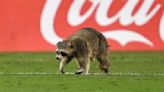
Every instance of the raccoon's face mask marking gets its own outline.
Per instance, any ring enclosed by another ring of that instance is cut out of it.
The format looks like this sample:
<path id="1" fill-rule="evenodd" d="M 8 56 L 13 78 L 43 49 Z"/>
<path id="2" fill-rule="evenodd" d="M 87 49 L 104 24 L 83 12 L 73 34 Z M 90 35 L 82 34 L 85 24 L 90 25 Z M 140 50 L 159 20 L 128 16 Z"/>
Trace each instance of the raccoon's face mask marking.
<path id="1" fill-rule="evenodd" d="M 59 42 L 57 45 L 56 55 L 56 59 L 60 60 L 69 56 L 72 56 L 73 51 L 73 47 L 71 43 L 67 41 L 61 41 L 63 42 Z"/>
<path id="2" fill-rule="evenodd" d="M 68 54 L 64 52 L 60 51 L 56 51 L 57 54 L 61 54 L 61 56 L 67 56 Z"/>

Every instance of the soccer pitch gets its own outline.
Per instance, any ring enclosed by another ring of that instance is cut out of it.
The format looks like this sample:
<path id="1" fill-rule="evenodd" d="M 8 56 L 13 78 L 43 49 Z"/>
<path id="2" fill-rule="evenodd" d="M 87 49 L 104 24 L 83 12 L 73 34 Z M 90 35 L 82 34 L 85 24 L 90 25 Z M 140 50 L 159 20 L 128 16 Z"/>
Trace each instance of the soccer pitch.
<path id="1" fill-rule="evenodd" d="M 69 73 L 64 75 L 56 73 L 58 72 L 59 62 L 55 58 L 55 54 L 51 52 L 45 52 L 41 53 L 0 53 L 0 92 L 163 92 L 164 88 L 164 52 L 113 52 L 109 55 L 111 59 L 110 74 L 108 75 L 103 75 L 98 66 L 98 62 L 96 60 L 91 62 L 91 66 L 90 73 L 92 74 L 86 75 L 76 75 L 72 74 L 77 68 L 74 60 L 66 66 L 65 71 Z"/>

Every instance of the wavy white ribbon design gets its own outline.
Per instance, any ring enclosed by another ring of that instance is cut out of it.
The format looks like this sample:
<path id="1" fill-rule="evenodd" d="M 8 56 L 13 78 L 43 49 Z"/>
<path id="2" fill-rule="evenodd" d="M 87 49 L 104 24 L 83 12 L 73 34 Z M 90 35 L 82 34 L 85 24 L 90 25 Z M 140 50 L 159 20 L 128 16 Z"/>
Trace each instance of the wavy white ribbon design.
<path id="1" fill-rule="evenodd" d="M 131 42 L 140 42 L 148 45 L 152 47 L 153 47 L 153 43 L 142 35 L 136 32 L 128 30 L 113 30 L 115 31 L 103 32 L 103 35 L 107 38 L 115 40 L 121 44 L 123 46 L 124 46 Z"/>
<path id="2" fill-rule="evenodd" d="M 57 11 L 62 1 L 63 0 L 47 0 L 43 9 L 43 11 L 41 17 L 41 32 L 45 40 L 54 45 L 56 45 L 58 41 L 62 40 L 62 38 L 56 34 L 55 27 L 53 26 L 54 20 L 54 19 L 56 16 Z M 136 32 L 129 30 L 109 30 L 111 31 L 103 32 L 103 33 L 107 39 L 112 39 L 118 42 L 123 46 L 124 46 L 131 42 L 140 42 L 145 44 L 151 47 L 153 47 L 153 43 L 148 39 L 142 35 Z M 163 24 L 164 26 L 163 20 L 164 22 L 164 16 L 163 16 L 161 21 L 163 21 L 160 24 L 160 36 L 163 41 L 164 41 L 164 28 Z"/>
<path id="3" fill-rule="evenodd" d="M 43 11 L 41 17 L 41 23 L 40 21 L 41 25 L 40 23 L 41 27 L 41 32 L 45 40 L 53 45 L 56 45 L 58 41 L 60 41 L 63 39 L 61 38 L 57 35 L 55 30 L 53 29 L 55 29 L 53 25 L 54 21 L 54 19 L 56 16 L 57 11 L 60 4 L 62 0 L 47 0 L 43 9 Z"/>

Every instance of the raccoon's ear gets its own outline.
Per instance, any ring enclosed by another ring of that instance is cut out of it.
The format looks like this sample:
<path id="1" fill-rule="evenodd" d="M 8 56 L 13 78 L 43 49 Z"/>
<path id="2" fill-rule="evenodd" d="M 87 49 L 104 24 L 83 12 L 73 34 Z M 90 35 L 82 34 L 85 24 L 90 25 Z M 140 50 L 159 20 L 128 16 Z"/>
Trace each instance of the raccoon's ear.
<path id="1" fill-rule="evenodd" d="M 57 45 L 58 46 L 63 42 L 58 42 Z"/>

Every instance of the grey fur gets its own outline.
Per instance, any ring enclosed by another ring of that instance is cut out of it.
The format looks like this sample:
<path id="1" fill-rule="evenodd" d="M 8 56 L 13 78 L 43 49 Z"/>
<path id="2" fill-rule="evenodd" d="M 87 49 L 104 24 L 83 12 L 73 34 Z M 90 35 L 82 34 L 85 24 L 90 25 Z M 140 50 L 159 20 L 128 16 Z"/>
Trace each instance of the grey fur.
<path id="1" fill-rule="evenodd" d="M 92 58 L 97 58 L 97 59 L 99 62 L 99 66 L 101 70 L 105 73 L 108 73 L 109 62 L 108 55 L 108 45 L 106 40 L 104 36 L 99 32 L 92 28 L 83 28 L 79 30 L 74 34 L 61 42 L 58 42 L 57 47 L 57 49 L 56 58 L 60 60 L 60 66 L 59 71 L 62 73 L 64 73 L 64 69 L 65 65 L 69 63 L 70 62 L 72 58 L 76 58 L 79 69 L 76 73 L 77 74 L 88 74 L 90 66 L 90 61 L 94 59 Z"/>

